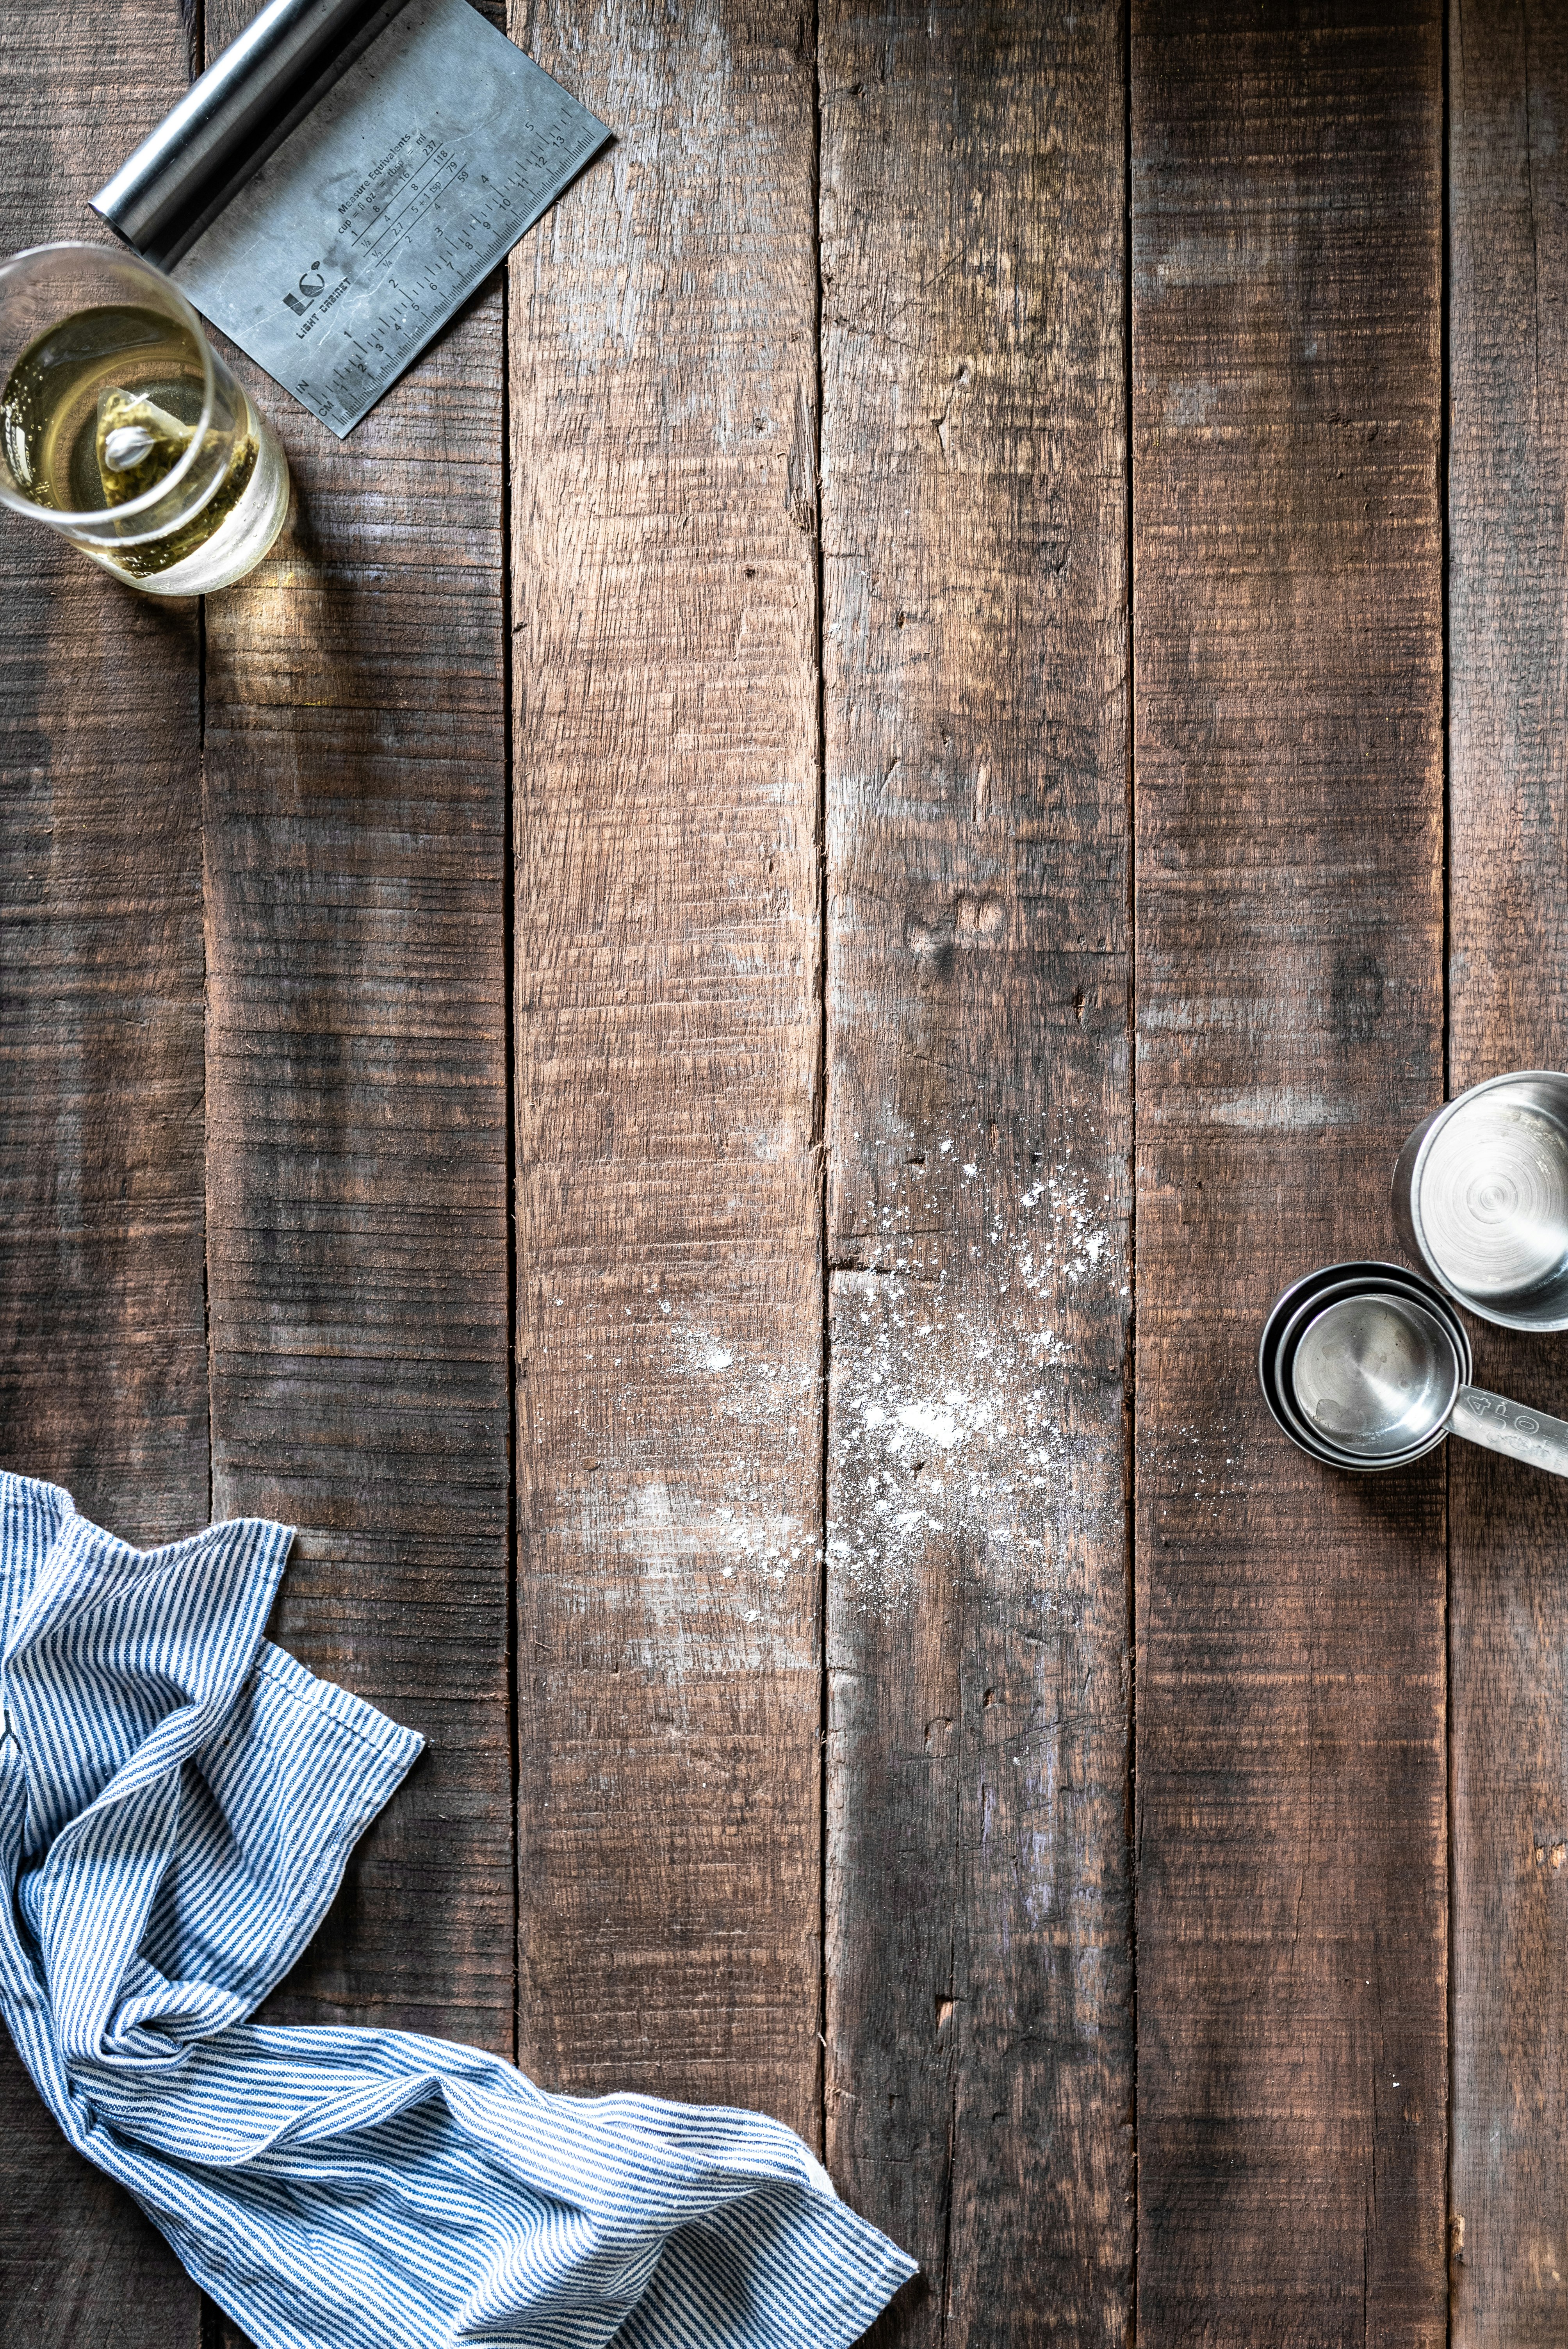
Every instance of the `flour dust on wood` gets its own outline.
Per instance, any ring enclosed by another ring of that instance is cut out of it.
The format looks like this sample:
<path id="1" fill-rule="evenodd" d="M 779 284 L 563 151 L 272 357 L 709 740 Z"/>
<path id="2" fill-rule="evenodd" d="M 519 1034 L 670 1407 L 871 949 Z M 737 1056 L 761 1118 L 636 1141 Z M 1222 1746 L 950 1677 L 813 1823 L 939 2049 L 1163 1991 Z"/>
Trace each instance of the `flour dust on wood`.
<path id="1" fill-rule="evenodd" d="M 995 1545 L 1040 1574 L 1047 1604 L 1053 1562 L 1064 1558 L 1086 1506 L 1097 1520 L 1121 1507 L 1121 1466 L 1099 1407 L 1086 1419 L 1074 1400 L 1079 1366 L 1070 1330 L 1076 1308 L 1126 1300 L 1125 1212 L 1110 1174 L 1063 1145 L 1027 1153 L 1022 1181 L 994 1184 L 986 1135 L 941 1133 L 883 1183 L 870 1266 L 837 1268 L 832 1288 L 832 1392 L 830 1426 L 837 1507 L 828 1527 L 827 1560 L 842 1601 L 857 1610 L 914 1599 L 933 1566 L 932 1541 L 959 1531 L 984 1545 Z M 1087 1365 L 1097 1389 L 1114 1364 Z M 971 1235 L 954 1244 L 946 1237 L 956 1224 Z"/>

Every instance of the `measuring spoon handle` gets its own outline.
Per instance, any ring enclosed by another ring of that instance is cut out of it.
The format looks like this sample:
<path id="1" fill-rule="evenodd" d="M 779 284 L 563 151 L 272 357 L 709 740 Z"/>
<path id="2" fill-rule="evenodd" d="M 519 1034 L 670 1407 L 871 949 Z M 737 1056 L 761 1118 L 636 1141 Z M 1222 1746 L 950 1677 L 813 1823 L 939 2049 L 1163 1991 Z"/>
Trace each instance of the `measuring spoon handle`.
<path id="1" fill-rule="evenodd" d="M 1561 1476 L 1568 1477 L 1568 1422 L 1527 1408 L 1503 1397 L 1467 1384 L 1460 1389 L 1449 1422 L 1449 1432 L 1475 1444 Z"/>

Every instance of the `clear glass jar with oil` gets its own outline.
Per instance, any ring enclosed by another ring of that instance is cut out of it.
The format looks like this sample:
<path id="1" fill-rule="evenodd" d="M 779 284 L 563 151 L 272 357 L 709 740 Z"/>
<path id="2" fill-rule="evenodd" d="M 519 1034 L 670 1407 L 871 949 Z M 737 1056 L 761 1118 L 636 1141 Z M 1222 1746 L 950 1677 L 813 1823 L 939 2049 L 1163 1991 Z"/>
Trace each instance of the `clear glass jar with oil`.
<path id="1" fill-rule="evenodd" d="M 132 254 L 76 243 L 34 248 L 0 265 L 0 501 L 56 529 L 128 585 L 146 594 L 177 595 L 212 592 L 239 579 L 266 554 L 287 516 L 291 486 L 284 451 L 247 394 L 211 347 L 194 312 L 170 280 Z"/>

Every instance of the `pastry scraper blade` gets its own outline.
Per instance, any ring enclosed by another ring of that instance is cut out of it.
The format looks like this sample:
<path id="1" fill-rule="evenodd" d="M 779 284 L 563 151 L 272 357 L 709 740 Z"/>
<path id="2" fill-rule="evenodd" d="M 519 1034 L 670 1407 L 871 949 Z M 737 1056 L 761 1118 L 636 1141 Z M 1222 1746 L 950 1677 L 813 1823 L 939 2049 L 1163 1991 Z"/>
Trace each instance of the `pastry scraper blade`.
<path id="1" fill-rule="evenodd" d="M 193 305 L 341 438 L 346 435 L 614 134 L 463 0 L 273 0 L 92 201 L 94 209 L 135 248 L 169 271 Z"/>

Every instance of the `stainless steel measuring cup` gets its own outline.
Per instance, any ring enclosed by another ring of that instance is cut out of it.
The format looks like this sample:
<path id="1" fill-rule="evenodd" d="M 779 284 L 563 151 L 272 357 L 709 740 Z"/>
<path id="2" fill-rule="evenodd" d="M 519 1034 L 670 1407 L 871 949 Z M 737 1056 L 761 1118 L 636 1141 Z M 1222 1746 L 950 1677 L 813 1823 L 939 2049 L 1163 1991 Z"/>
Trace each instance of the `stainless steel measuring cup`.
<path id="1" fill-rule="evenodd" d="M 1441 1295 L 1399 1268 L 1362 1265 L 1323 1268 L 1284 1293 L 1271 1311 L 1260 1347 L 1260 1377 L 1268 1406 L 1285 1433 L 1310 1454 L 1337 1467 L 1365 1473 L 1404 1467 L 1450 1433 L 1568 1477 L 1568 1423 L 1471 1386 L 1469 1340 Z"/>
<path id="2" fill-rule="evenodd" d="M 1393 1181 L 1393 1206 L 1404 1237 L 1425 1270 L 1459 1305 L 1500 1327 L 1533 1331 L 1568 1330 L 1568 1075 L 1548 1070 L 1507 1073 L 1471 1088 L 1434 1112 L 1410 1135 L 1400 1153 Z"/>
<path id="3" fill-rule="evenodd" d="M 1335 1464 L 1342 1464 L 1340 1448 L 1330 1444 L 1304 1414 L 1295 1399 L 1293 1380 L 1294 1361 L 1299 1340 L 1310 1322 L 1329 1305 L 1346 1297 L 1378 1293 L 1405 1296 L 1444 1319 L 1467 1381 L 1471 1369 L 1469 1339 L 1458 1317 L 1425 1279 L 1403 1267 L 1371 1260 L 1326 1265 L 1292 1286 L 1276 1303 L 1264 1328 L 1259 1353 L 1260 1381 L 1272 1413 L 1286 1433 L 1304 1449 Z M 1440 1430 L 1430 1437 L 1431 1444 L 1440 1441 Z"/>

